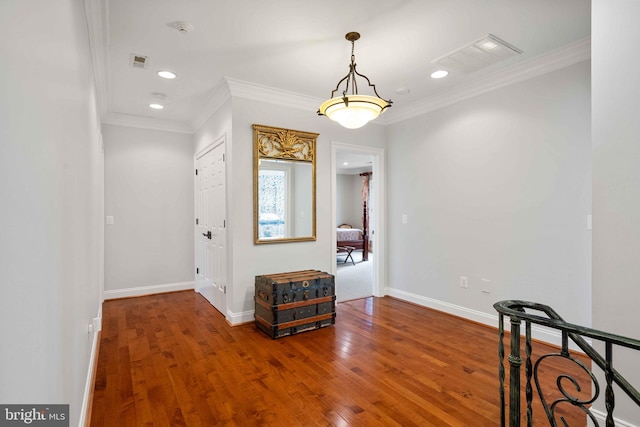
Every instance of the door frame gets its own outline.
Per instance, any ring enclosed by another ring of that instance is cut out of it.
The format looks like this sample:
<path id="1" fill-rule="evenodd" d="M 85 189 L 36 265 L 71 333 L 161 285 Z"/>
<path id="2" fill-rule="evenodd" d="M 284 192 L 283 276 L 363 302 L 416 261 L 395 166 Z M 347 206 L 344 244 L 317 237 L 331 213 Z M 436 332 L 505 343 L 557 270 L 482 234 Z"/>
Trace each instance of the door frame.
<path id="1" fill-rule="evenodd" d="M 372 290 L 375 297 L 386 296 L 386 214 L 384 206 L 386 206 L 385 177 L 385 149 L 379 148 L 348 144 L 331 141 L 331 177 L 332 209 L 332 240 L 330 255 L 332 270 L 332 274 L 336 275 L 337 270 L 335 249 L 337 242 L 337 237 L 335 231 L 337 227 L 336 213 L 337 173 L 336 157 L 338 152 L 343 151 L 360 154 L 371 155 L 373 159 L 372 172 L 374 176 L 371 191 L 375 193 L 374 203 L 371 207 L 374 213 L 373 217 L 374 221 L 369 228 L 375 230 L 375 249 L 372 254 L 373 268 L 373 279 Z"/>
<path id="2" fill-rule="evenodd" d="M 229 245 L 230 239 L 229 235 L 228 220 L 228 177 L 227 158 L 228 160 L 226 140 L 226 133 L 216 139 L 211 143 L 196 153 L 194 155 L 194 162 L 193 167 L 195 172 L 197 168 L 197 163 L 199 159 L 222 144 L 224 146 L 225 168 L 225 208 L 224 217 L 226 218 L 225 235 L 226 261 L 224 266 L 226 279 L 225 288 L 225 292 L 222 313 L 228 321 L 229 296 L 232 292 L 231 281 L 229 280 L 230 264 L 230 250 Z M 197 275 L 196 270 L 198 267 L 198 258 L 197 254 L 198 248 L 198 238 L 195 231 L 193 235 L 194 240 L 193 244 L 194 250 L 194 290 L 200 294 L 197 285 Z M 193 178 L 193 184 L 194 198 L 193 202 L 194 210 L 194 217 L 193 221 L 194 231 L 196 226 L 195 219 L 197 215 L 198 199 L 198 176 L 194 173 Z"/>

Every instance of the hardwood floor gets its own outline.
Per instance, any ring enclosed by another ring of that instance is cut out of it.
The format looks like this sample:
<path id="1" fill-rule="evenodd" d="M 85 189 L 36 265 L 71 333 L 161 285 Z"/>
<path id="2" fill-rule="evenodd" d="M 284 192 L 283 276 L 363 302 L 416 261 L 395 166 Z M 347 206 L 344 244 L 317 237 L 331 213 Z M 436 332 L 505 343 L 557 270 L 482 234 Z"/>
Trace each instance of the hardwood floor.
<path id="1" fill-rule="evenodd" d="M 250 324 L 230 328 L 222 315 L 197 293 L 187 291 L 136 298 L 106 301 L 103 307 L 103 323 L 91 418 L 91 426 L 304 426 L 499 426 L 497 330 L 391 298 L 369 298 L 337 304 L 336 326 L 273 340 Z M 538 415 L 535 425 L 546 425 L 541 405 L 537 403 L 533 413 Z M 583 418 L 568 419 L 569 426 L 586 425 Z M 552 348 L 536 344 L 534 353 Z"/>

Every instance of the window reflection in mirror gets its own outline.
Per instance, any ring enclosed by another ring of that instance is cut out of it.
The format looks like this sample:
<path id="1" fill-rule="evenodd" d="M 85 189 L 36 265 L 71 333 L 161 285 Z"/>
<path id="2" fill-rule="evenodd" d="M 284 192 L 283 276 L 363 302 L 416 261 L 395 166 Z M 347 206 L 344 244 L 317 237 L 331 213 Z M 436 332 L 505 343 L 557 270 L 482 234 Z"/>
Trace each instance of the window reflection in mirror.
<path id="1" fill-rule="evenodd" d="M 290 204 L 287 197 L 288 191 L 288 180 L 290 177 L 289 168 L 280 168 L 277 161 L 261 160 L 258 178 L 258 199 L 259 211 L 258 224 L 259 228 L 258 235 L 259 239 L 283 238 L 288 237 L 289 233 L 284 231 L 289 227 L 288 212 Z"/>
<path id="2" fill-rule="evenodd" d="M 255 153 L 254 189 L 255 243 L 267 243 L 295 241 L 315 240 L 315 139 L 318 135 L 304 132 L 254 125 Z"/>
<path id="3" fill-rule="evenodd" d="M 258 239 L 275 239 L 292 238 L 312 235 L 312 195 L 310 191 L 312 175 L 312 165 L 308 163 L 278 160 L 261 159 L 258 174 Z"/>

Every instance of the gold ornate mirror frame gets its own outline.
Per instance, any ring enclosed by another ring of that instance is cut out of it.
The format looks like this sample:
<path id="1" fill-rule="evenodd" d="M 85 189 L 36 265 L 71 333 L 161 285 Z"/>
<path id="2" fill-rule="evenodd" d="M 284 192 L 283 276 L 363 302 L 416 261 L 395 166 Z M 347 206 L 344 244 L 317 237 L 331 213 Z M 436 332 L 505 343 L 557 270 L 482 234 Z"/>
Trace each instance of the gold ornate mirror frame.
<path id="1" fill-rule="evenodd" d="M 314 133 L 253 124 L 254 133 L 254 244 L 311 241 L 316 241 L 316 178 L 315 147 L 318 134 Z"/>

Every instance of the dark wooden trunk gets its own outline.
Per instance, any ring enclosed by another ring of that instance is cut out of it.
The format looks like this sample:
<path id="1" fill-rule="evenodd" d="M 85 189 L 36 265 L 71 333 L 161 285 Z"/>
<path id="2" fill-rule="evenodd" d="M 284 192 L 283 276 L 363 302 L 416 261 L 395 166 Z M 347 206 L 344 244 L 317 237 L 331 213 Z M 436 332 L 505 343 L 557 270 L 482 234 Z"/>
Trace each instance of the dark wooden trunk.
<path id="1" fill-rule="evenodd" d="M 299 271 L 267 275 L 255 276 L 255 323 L 258 328 L 274 339 L 289 335 L 333 325 L 335 321 L 335 281 L 333 275 L 316 270 Z"/>

